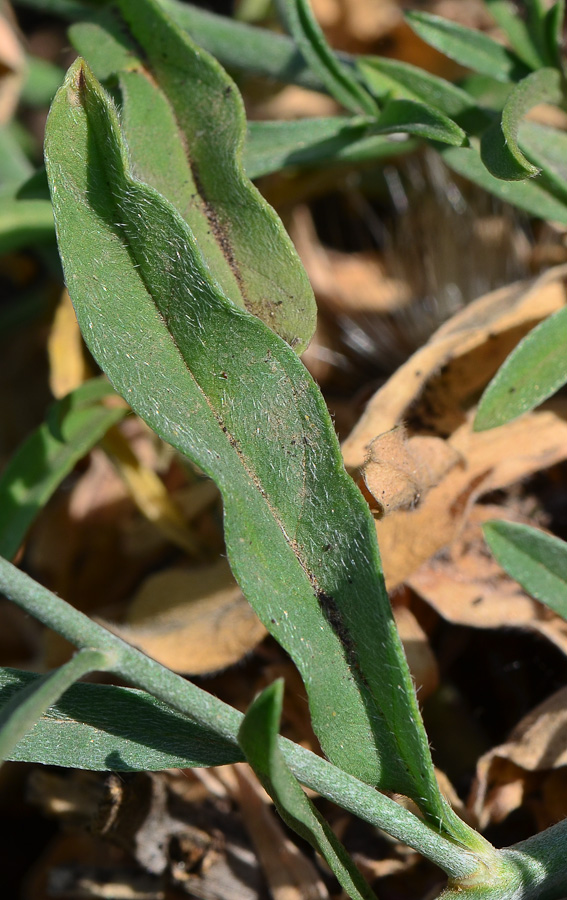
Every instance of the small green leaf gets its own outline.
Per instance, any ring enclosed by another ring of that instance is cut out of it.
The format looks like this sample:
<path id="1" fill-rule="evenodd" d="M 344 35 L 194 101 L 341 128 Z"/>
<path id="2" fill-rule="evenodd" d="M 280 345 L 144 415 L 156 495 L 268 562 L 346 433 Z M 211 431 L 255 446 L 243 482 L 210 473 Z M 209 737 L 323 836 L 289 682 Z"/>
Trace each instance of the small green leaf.
<path id="1" fill-rule="evenodd" d="M 529 21 L 524 20 L 515 4 L 510 0 L 485 0 L 486 5 L 498 24 L 505 33 L 513 49 L 521 60 L 531 69 L 536 70 L 551 64 L 545 53 L 542 54 L 538 39 L 541 29 L 533 26 L 541 25 L 544 14 L 541 8 L 535 9 L 539 4 L 531 4 L 532 14 Z"/>
<path id="2" fill-rule="evenodd" d="M 510 203 L 536 217 L 567 224 L 567 205 L 544 186 L 541 178 L 529 181 L 504 181 L 493 176 L 485 167 L 476 146 L 468 148 L 459 148 L 440 146 L 439 151 L 446 164 L 453 170 L 506 202 Z"/>
<path id="3" fill-rule="evenodd" d="M 315 325 L 316 308 L 311 285 L 280 219 L 246 176 L 241 162 L 246 128 L 243 103 L 235 84 L 212 57 L 194 44 L 152 0 L 119 0 L 118 6 L 132 31 L 139 50 L 130 47 L 122 31 L 111 24 L 108 30 L 88 24 L 77 25 L 73 31 L 74 42 L 96 60 L 106 77 L 110 77 L 112 58 L 116 58 L 123 105 L 122 121 L 135 175 L 165 196 L 188 222 L 208 266 L 227 298 L 263 319 L 300 353 L 311 340 Z M 159 134 L 160 140 L 148 140 L 148 134 Z"/>
<path id="4" fill-rule="evenodd" d="M 563 61 L 562 57 L 563 47 L 563 30 L 565 18 L 565 0 L 558 0 L 548 9 L 545 19 L 545 28 L 544 39 L 548 54 L 549 64 L 563 71 Z"/>
<path id="5" fill-rule="evenodd" d="M 63 81 L 65 72 L 58 66 L 39 57 L 28 56 L 26 60 L 27 67 L 26 78 L 21 92 L 20 101 L 27 105 L 41 107 L 49 104 Z"/>
<path id="6" fill-rule="evenodd" d="M 142 690 L 77 682 L 41 717 L 31 732 L 24 736 L 7 758 L 14 760 L 92 770 L 138 771 L 223 765 L 242 760 L 243 756 L 236 743 L 223 738 L 212 730 L 193 722 Z M 0 669 L 0 715 L 21 691 L 35 686 L 41 679 L 39 675 L 7 668 Z"/>
<path id="7" fill-rule="evenodd" d="M 461 146 L 467 142 L 467 135 L 456 123 L 435 109 L 420 102 L 400 99 L 388 101 L 379 116 L 373 131 L 378 134 L 407 133 L 434 141 L 455 146 Z"/>
<path id="8" fill-rule="evenodd" d="M 487 522 L 483 527 L 484 536 L 496 560 L 528 593 L 567 620 L 567 543 L 534 528 L 516 523 L 501 521 Z"/>
<path id="9" fill-rule="evenodd" d="M 567 134 L 563 131 L 528 120 L 523 120 L 520 125 L 519 136 L 519 142 L 523 151 L 530 160 L 541 169 L 540 181 L 548 185 L 550 190 L 567 204 Z"/>
<path id="10" fill-rule="evenodd" d="M 567 308 L 563 308 L 542 322 L 524 337 L 503 364 L 486 389 L 480 401 L 474 425 L 475 432 L 503 425 L 540 404 L 567 383 Z"/>
<path id="11" fill-rule="evenodd" d="M 527 74 L 529 70 L 516 55 L 483 33 L 465 27 L 441 17 L 423 12 L 413 11 L 405 14 L 409 25 L 424 41 L 460 64 L 475 71 L 489 76 L 503 82 L 517 80 Z"/>
<path id="12" fill-rule="evenodd" d="M 333 97 L 346 108 L 355 113 L 363 113 L 371 116 L 376 115 L 378 108 L 371 96 L 357 79 L 353 70 L 339 59 L 328 44 L 322 31 L 313 15 L 308 0 L 282 0 L 281 4 L 285 21 L 299 49 L 310 67 Z"/>
<path id="13" fill-rule="evenodd" d="M 54 237 L 53 215 L 51 204 L 48 200 L 25 200 L 4 198 L 0 204 L 0 254 L 11 252 L 20 248 L 53 241 Z"/>
<path id="14" fill-rule="evenodd" d="M 327 164 L 352 163 L 387 158 L 414 150 L 417 142 L 408 140 L 400 141 L 384 136 L 373 134 L 372 124 L 367 118 L 347 117 L 333 117 L 288 121 L 253 121 L 248 123 L 248 137 L 245 148 L 244 161 L 246 172 L 250 178 L 256 178 L 291 166 L 299 168 Z"/>
<path id="15" fill-rule="evenodd" d="M 560 104 L 563 98 L 562 81 L 560 73 L 556 69 L 546 68 L 533 73 L 525 78 L 510 92 L 502 113 L 501 121 L 493 124 L 481 138 L 481 153 L 484 164 L 495 177 L 505 180 L 519 180 L 538 174 L 540 170 L 530 162 L 522 152 L 518 143 L 519 128 L 521 121 L 531 108 L 540 103 Z"/>
<path id="16" fill-rule="evenodd" d="M 352 900 L 376 900 L 374 893 L 364 879 L 328 824 L 315 808 L 288 767 L 278 744 L 278 732 L 282 709 L 284 682 L 280 679 L 268 687 L 256 698 L 246 714 L 239 730 L 239 742 L 247 759 L 275 804 L 284 822 L 321 854 L 344 890 Z"/>
<path id="17" fill-rule="evenodd" d="M 451 118 L 455 119 L 476 109 L 476 104 L 472 97 L 460 88 L 443 79 L 431 74 L 420 68 L 400 61 L 379 57 L 360 57 L 357 61 L 357 66 L 372 93 L 382 102 L 388 99 L 401 99 L 418 101 L 436 109 Z"/>
<path id="18" fill-rule="evenodd" d="M 68 688 L 86 674 L 97 671 L 104 671 L 110 668 L 114 659 L 112 653 L 86 648 L 78 651 L 71 660 L 54 671 L 38 678 L 19 690 L 0 710 L 0 760 L 4 761 L 12 757 L 13 752 L 21 740 L 35 725 L 48 708 L 55 704 Z"/>
<path id="19" fill-rule="evenodd" d="M 469 832 L 446 806 L 438 790 L 413 687 L 381 575 L 374 523 L 363 497 L 342 466 L 340 450 L 324 400 L 293 350 L 259 320 L 224 299 L 205 266 L 185 221 L 155 190 L 132 179 L 115 111 L 102 89 L 80 59 L 72 68 L 54 102 L 47 126 L 46 157 L 64 269 L 81 328 L 93 355 L 121 393 L 156 432 L 196 462 L 217 483 L 223 497 L 227 553 L 235 576 L 263 623 L 292 656 L 306 681 L 315 729 L 328 756 L 357 778 L 413 796 L 426 815 L 453 833 Z M 106 262 L 93 280 L 93 260 Z"/>
<path id="20" fill-rule="evenodd" d="M 115 393 L 105 379 L 99 378 L 87 382 L 52 406 L 44 423 L 28 437 L 9 462 L 0 479 L 0 555 L 10 558 L 15 554 L 32 522 L 64 478 L 81 458 L 102 438 L 109 428 L 123 418 L 128 410 L 118 407 L 108 408 L 101 401 Z"/>

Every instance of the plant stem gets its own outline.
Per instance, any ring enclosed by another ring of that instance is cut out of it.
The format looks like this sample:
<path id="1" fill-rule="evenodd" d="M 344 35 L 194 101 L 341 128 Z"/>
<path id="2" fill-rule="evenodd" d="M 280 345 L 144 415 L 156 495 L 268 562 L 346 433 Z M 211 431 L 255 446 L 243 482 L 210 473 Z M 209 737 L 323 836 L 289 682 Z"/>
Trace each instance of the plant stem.
<path id="1" fill-rule="evenodd" d="M 115 661 L 110 670 L 134 686 L 144 689 L 173 708 L 237 744 L 238 730 L 243 718 L 241 713 L 145 655 L 78 611 L 4 559 L 0 557 L 0 591 L 8 598 L 79 648 L 95 647 L 104 653 L 112 653 Z M 280 745 L 288 765 L 301 782 L 337 804 L 413 848 L 438 865 L 454 880 L 472 874 L 478 867 L 479 861 L 476 855 L 436 832 L 432 827 L 388 797 L 293 742 L 280 737 Z"/>

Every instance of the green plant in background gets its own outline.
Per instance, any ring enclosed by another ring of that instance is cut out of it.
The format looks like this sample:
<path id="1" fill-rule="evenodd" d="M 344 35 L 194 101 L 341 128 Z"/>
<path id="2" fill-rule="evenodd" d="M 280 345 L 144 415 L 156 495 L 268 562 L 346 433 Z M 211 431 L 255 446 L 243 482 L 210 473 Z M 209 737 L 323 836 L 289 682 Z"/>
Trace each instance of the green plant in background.
<path id="1" fill-rule="evenodd" d="M 114 388 L 152 428 L 215 481 L 223 495 L 226 550 L 236 578 L 262 622 L 292 657 L 306 684 L 313 724 L 327 761 L 278 736 L 283 686 L 277 682 L 256 699 L 245 716 L 148 658 L 0 559 L 0 588 L 8 597 L 79 648 L 70 662 L 44 677 L 2 669 L 1 757 L 87 768 L 126 771 L 221 764 L 246 759 L 255 770 L 285 821 L 321 853 L 351 898 L 374 895 L 300 786 L 301 782 L 419 851 L 449 874 L 448 898 L 467 891 L 476 897 L 561 899 L 567 891 L 566 822 L 514 847 L 498 851 L 455 815 L 439 791 L 416 697 L 383 582 L 374 525 L 365 501 L 343 468 L 338 443 L 321 395 L 297 356 L 313 335 L 315 306 L 307 279 L 281 223 L 248 179 L 286 166 L 373 160 L 428 140 L 453 169 L 526 210 L 567 223 L 562 133 L 522 121 L 532 105 L 564 102 L 559 38 L 564 4 L 527 3 L 528 20 L 520 20 L 506 1 L 487 3 L 510 40 L 511 51 L 482 35 L 421 13 L 408 16 L 418 34 L 483 77 L 456 86 L 400 62 L 339 56 L 330 51 L 304 0 L 287 0 L 282 11 L 293 40 L 220 19 L 170 0 L 120 0 L 104 7 L 67 0 L 38 0 L 33 4 L 75 18 L 70 37 L 83 56 L 71 67 L 53 103 L 47 128 L 45 157 L 61 260 L 85 341 Z M 17 454 L 0 483 L 0 551 L 12 557 L 33 517 L 77 459 L 125 413 L 105 407 L 106 382 L 94 381 L 57 404 L 46 423 Z M 496 377 L 480 405 L 477 427 L 490 427 L 530 408 L 566 382 L 562 313 L 530 334 Z M 353 115 L 307 122 L 246 124 L 240 95 L 231 79 L 199 43 L 225 63 L 327 90 Z M 562 542 L 499 523 L 487 526 L 487 537 L 498 558 L 537 596 L 565 615 L 565 551 Z M 29 201 L 23 171 L 4 190 L 18 224 L 0 223 L 7 243 L 30 240 L 24 224 Z M 82 674 L 109 670 L 138 690 L 76 683 Z M 400 792 L 415 801 L 418 817 L 381 792 Z M 100 81 L 119 97 L 121 118 Z"/>

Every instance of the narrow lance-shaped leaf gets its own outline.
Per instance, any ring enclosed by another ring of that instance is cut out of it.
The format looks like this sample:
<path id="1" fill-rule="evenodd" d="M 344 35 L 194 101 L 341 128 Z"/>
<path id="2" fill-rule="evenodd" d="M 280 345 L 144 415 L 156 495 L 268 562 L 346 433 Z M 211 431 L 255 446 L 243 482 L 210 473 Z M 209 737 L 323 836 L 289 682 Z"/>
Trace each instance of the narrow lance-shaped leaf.
<path id="1" fill-rule="evenodd" d="M 567 621 L 567 543 L 532 527 L 516 523 L 501 521 L 492 521 L 483 526 L 484 536 L 498 563 L 532 596 L 549 607 Z"/>
<path id="2" fill-rule="evenodd" d="M 458 24 L 442 17 L 423 12 L 412 11 L 406 14 L 406 19 L 411 28 L 426 42 L 461 65 L 502 82 L 519 79 L 528 74 L 529 70 L 515 54 L 485 34 Z"/>
<path id="3" fill-rule="evenodd" d="M 309 281 L 282 223 L 245 174 L 242 158 L 246 129 L 244 106 L 236 85 L 212 56 L 202 50 L 172 22 L 153 0 L 120 0 L 119 6 L 138 44 L 132 45 L 111 19 L 102 27 L 91 23 L 76 25 L 71 33 L 76 46 L 89 58 L 91 54 L 106 77 L 117 73 L 123 100 L 122 120 L 135 175 L 154 187 L 173 204 L 189 224 L 212 275 L 218 281 L 226 297 L 260 317 L 299 353 L 307 346 L 315 328 L 315 302 Z M 159 135 L 159 140 L 148 140 L 148 135 Z"/>
<path id="4" fill-rule="evenodd" d="M 416 66 L 396 60 L 380 57 L 369 57 L 357 59 L 357 67 L 372 93 L 382 102 L 388 98 L 419 101 L 433 107 L 453 119 L 476 110 L 475 100 L 463 90 L 455 85 Z"/>
<path id="5" fill-rule="evenodd" d="M 412 795 L 427 815 L 453 831 L 467 830 L 446 808 L 436 784 L 415 695 L 382 580 L 373 520 L 360 493 L 342 467 L 339 447 L 323 399 L 294 352 L 259 320 L 228 303 L 217 290 L 182 218 L 158 193 L 131 178 L 114 108 L 81 60 L 76 62 L 54 102 L 47 127 L 46 156 L 63 265 L 80 324 L 91 351 L 114 384 L 155 431 L 199 464 L 217 483 L 223 495 L 227 552 L 236 578 L 265 625 L 292 656 L 306 681 L 316 731 L 330 760 L 364 780 Z"/>
<path id="6" fill-rule="evenodd" d="M 563 99 L 562 80 L 560 73 L 556 69 L 546 68 L 533 73 L 521 81 L 511 92 L 505 104 L 500 122 L 496 122 L 483 134 L 481 142 L 481 153 L 483 162 L 493 175 L 504 180 L 518 180 L 538 174 L 540 170 L 530 162 L 522 152 L 518 143 L 519 128 L 522 119 L 532 107 L 540 103 L 559 104 Z"/>
<path id="7" fill-rule="evenodd" d="M 98 650 L 85 648 L 77 652 L 69 662 L 29 683 L 16 692 L 0 711 L 0 760 L 11 758 L 14 750 L 26 733 L 30 731 L 49 707 L 53 705 L 70 686 L 83 676 L 94 671 L 103 671 L 111 667 L 114 660 L 113 654 Z"/>
<path id="8" fill-rule="evenodd" d="M 415 147 L 415 142 L 397 140 L 373 133 L 372 123 L 367 117 L 335 117 L 288 121 L 249 121 L 244 161 L 247 174 L 253 178 L 291 166 L 302 167 L 385 158 L 407 152 Z"/>
<path id="9" fill-rule="evenodd" d="M 563 47 L 563 30 L 565 18 L 565 0 L 557 0 L 547 11 L 545 22 L 545 33 L 544 37 L 549 58 L 549 64 L 554 65 L 561 70 L 564 70 L 562 55 Z"/>
<path id="10" fill-rule="evenodd" d="M 33 731 L 22 738 L 12 752 L 5 755 L 8 759 L 92 770 L 141 771 L 222 765 L 242 760 L 244 756 L 235 743 L 223 738 L 210 729 L 193 722 L 143 691 L 105 685 L 78 683 L 69 688 L 38 721 Z M 0 715 L 23 690 L 33 688 L 41 679 L 41 675 L 5 668 L 0 670 Z"/>
<path id="11" fill-rule="evenodd" d="M 530 68 L 535 70 L 548 65 L 550 61 L 540 45 L 540 39 L 545 13 L 538 2 L 530 4 L 532 13 L 528 21 L 521 16 L 517 7 L 511 0 L 485 0 L 486 5 L 498 24 L 504 32 L 513 49 L 522 61 Z"/>
<path id="12" fill-rule="evenodd" d="M 537 217 L 567 224 L 567 205 L 548 188 L 541 179 L 526 181 L 504 181 L 493 176 L 483 164 L 479 151 L 475 145 L 461 148 L 440 145 L 438 149 L 445 163 L 453 170 L 504 201 L 511 203 Z"/>
<path id="13" fill-rule="evenodd" d="M 107 689 L 97 685 L 73 686 L 61 702 L 68 713 L 80 723 L 87 721 L 107 732 L 109 741 L 127 734 L 134 740 L 142 736 L 141 743 L 151 749 L 156 736 L 160 738 L 156 746 L 175 752 L 175 746 L 197 754 L 195 765 L 207 765 L 207 750 L 217 752 L 220 743 L 237 749 L 238 759 L 242 758 L 238 743 L 238 730 L 243 717 L 241 713 L 128 644 L 0 557 L 0 592 L 8 599 L 79 648 L 95 647 L 116 653 L 115 674 L 142 689 L 133 693 L 150 702 L 157 698 L 171 712 L 181 713 L 181 720 L 188 716 L 192 724 L 199 726 L 187 740 L 187 732 L 180 734 L 180 744 L 174 740 L 182 729 L 168 726 L 140 708 L 128 715 L 114 714 L 113 710 L 124 689 Z M 478 865 L 477 853 L 492 852 L 489 845 L 471 829 L 466 847 L 461 846 L 393 800 L 312 752 L 282 737 L 279 743 L 286 762 L 301 783 L 414 848 L 437 864 L 454 879 L 475 872 Z M 62 716 L 54 710 L 57 721 L 47 734 L 48 742 L 45 748 L 36 738 L 40 726 L 51 713 L 47 714 L 29 737 L 26 760 L 45 761 L 44 751 L 54 757 L 58 750 L 58 727 Z M 75 690 L 99 690 L 100 707 L 85 693 L 83 707 L 72 713 L 67 702 Z M 0 687 L 23 683 L 38 676 L 14 670 L 0 670 Z M 85 768 L 109 769 L 120 753 L 109 753 L 107 758 L 93 755 L 93 762 Z M 72 766 L 73 743 L 71 739 L 61 756 L 65 758 L 63 765 Z M 194 750 L 200 728 L 204 729 L 202 749 Z M 155 728 L 147 732 L 149 740 L 143 741 L 146 718 Z M 96 735 L 80 730 L 77 737 L 87 734 L 89 741 L 96 740 Z M 138 768 L 145 768 L 142 755 Z M 98 714 L 95 724 L 94 712 L 97 708 Z M 151 763 L 149 768 L 161 768 Z"/>
<path id="14" fill-rule="evenodd" d="M 563 308 L 542 322 L 525 336 L 508 357 L 487 387 L 480 401 L 474 424 L 475 431 L 486 430 L 506 423 L 537 406 L 553 394 L 567 382 L 567 308 Z"/>
<path id="15" fill-rule="evenodd" d="M 567 205 L 567 133 L 563 131 L 525 119 L 520 123 L 519 136 L 519 143 L 522 150 L 532 163 L 541 170 L 539 181 L 546 186 Z"/>
<path id="16" fill-rule="evenodd" d="M 56 489 L 77 463 L 101 439 L 111 426 L 119 422 L 128 413 L 124 406 L 104 406 L 104 399 L 116 394 L 104 378 L 90 380 L 65 397 L 53 404 L 49 411 L 45 422 L 28 437 L 9 462 L 0 479 L 0 555 L 10 558 L 16 553 L 30 525 Z"/>
<path id="17" fill-rule="evenodd" d="M 310 8 L 309 0 L 279 0 L 284 20 L 307 63 L 333 97 L 346 108 L 355 113 L 364 113 L 374 116 L 379 109 L 368 91 L 358 82 L 355 72 L 337 57 L 328 43 Z"/>
<path id="18" fill-rule="evenodd" d="M 245 716 L 239 730 L 239 742 L 246 755 L 247 759 L 275 804 L 281 816 L 288 826 L 314 847 L 323 857 L 344 890 L 352 900 L 376 900 L 374 893 L 364 879 L 328 824 L 319 813 L 289 769 L 278 745 L 278 733 L 283 701 L 283 680 L 273 683 L 254 701 Z"/>
<path id="19" fill-rule="evenodd" d="M 377 134 L 388 134 L 404 132 L 438 142 L 455 146 L 461 146 L 467 142 L 466 133 L 457 124 L 434 108 L 430 107 L 423 103 L 410 100 L 401 99 L 388 101 L 379 116 L 373 130 Z"/>

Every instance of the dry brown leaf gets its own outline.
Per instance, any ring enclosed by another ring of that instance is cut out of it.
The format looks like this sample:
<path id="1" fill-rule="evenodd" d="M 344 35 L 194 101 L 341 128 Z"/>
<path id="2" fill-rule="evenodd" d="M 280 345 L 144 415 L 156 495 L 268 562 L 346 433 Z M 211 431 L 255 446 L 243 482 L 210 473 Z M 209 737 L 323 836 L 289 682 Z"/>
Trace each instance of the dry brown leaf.
<path id="1" fill-rule="evenodd" d="M 477 768 L 477 779 L 471 802 L 482 828 L 491 822 L 502 821 L 511 811 L 526 803 L 535 815 L 541 830 L 567 815 L 567 688 L 562 688 L 537 707 L 518 724 L 505 743 L 491 750 L 480 759 Z"/>
<path id="2" fill-rule="evenodd" d="M 414 509 L 427 492 L 441 481 L 444 476 L 462 459 L 457 451 L 449 444 L 440 438 L 429 436 L 415 436 L 408 439 L 406 429 L 402 426 L 398 426 L 374 439 L 371 444 L 369 458 L 363 469 L 363 475 L 366 486 L 377 502 L 377 514 L 381 518 L 399 509 Z"/>
<path id="3" fill-rule="evenodd" d="M 391 590 L 407 579 L 427 560 L 458 537 L 475 501 L 485 493 L 507 487 L 524 478 L 567 458 L 567 403 L 564 398 L 555 398 L 543 407 L 495 430 L 476 433 L 472 431 L 473 411 L 464 425 L 457 429 L 448 442 L 464 461 L 463 466 L 454 467 L 438 485 L 431 489 L 420 506 L 410 511 L 398 510 L 375 524 L 387 583 Z"/>
<path id="4" fill-rule="evenodd" d="M 4 124 L 10 121 L 17 107 L 25 75 L 26 67 L 25 55 L 16 33 L 15 22 L 7 2 L 0 11 L 0 124 Z"/>
<path id="5" fill-rule="evenodd" d="M 412 292 L 406 280 L 388 277 L 381 256 L 375 251 L 365 251 L 345 253 L 324 247 L 318 237 L 310 211 L 305 205 L 295 207 L 290 229 L 297 251 L 308 274 L 319 303 L 336 315 L 343 315 L 363 313 L 387 313 L 409 303 L 412 299 Z"/>
<path id="6" fill-rule="evenodd" d="M 83 351 L 83 342 L 72 303 L 66 288 L 62 294 L 55 313 L 47 343 L 47 349 L 49 364 L 49 382 L 51 391 L 54 397 L 60 398 L 76 388 L 88 378 L 90 373 Z"/>
<path id="7" fill-rule="evenodd" d="M 450 556 L 429 560 L 408 578 L 407 585 L 411 588 L 446 620 L 455 624 L 478 628 L 520 628 L 541 634 L 567 654 L 567 622 L 525 593 L 518 584 L 509 577 L 489 553 L 484 542 L 480 526 L 483 521 L 498 518 L 512 518 L 511 512 L 500 507 L 478 505 L 475 509 L 463 533 L 450 548 Z"/>
<path id="8" fill-rule="evenodd" d="M 340 109 L 339 104 L 330 96 L 293 85 L 288 85 L 280 90 L 273 96 L 266 100 L 255 103 L 248 108 L 248 118 L 252 120 L 293 120 L 297 119 L 336 116 Z"/>
<path id="9" fill-rule="evenodd" d="M 438 329 L 429 342 L 412 356 L 371 399 L 363 415 L 342 447 L 346 467 L 355 470 L 364 464 L 372 439 L 404 421 L 415 431 L 428 430 L 441 435 L 451 434 L 464 420 L 463 410 L 487 383 L 516 344 L 537 322 L 564 306 L 567 301 L 564 281 L 567 276 L 567 267 L 561 266 L 528 283 L 523 282 L 495 291 L 476 300 Z"/>
<path id="10" fill-rule="evenodd" d="M 110 624 L 113 631 L 168 667 L 186 674 L 201 674 L 215 672 L 232 665 L 253 649 L 266 636 L 266 630 L 242 595 L 224 559 L 210 567 L 194 569 L 172 569 L 153 575 L 145 581 L 130 605 L 124 625 Z"/>
<path id="11" fill-rule="evenodd" d="M 397 628 L 404 648 L 411 674 L 421 702 L 435 691 L 439 684 L 439 672 L 437 662 L 429 643 L 427 636 L 419 623 L 409 608 L 400 605 L 394 607 L 394 616 Z"/>
<path id="12" fill-rule="evenodd" d="M 137 507 L 147 519 L 156 525 L 168 539 L 194 557 L 198 552 L 198 542 L 185 520 L 181 512 L 167 490 L 163 482 L 152 468 L 143 464 L 133 450 L 129 442 L 118 427 L 114 427 L 107 432 L 100 444 L 117 469 Z"/>

